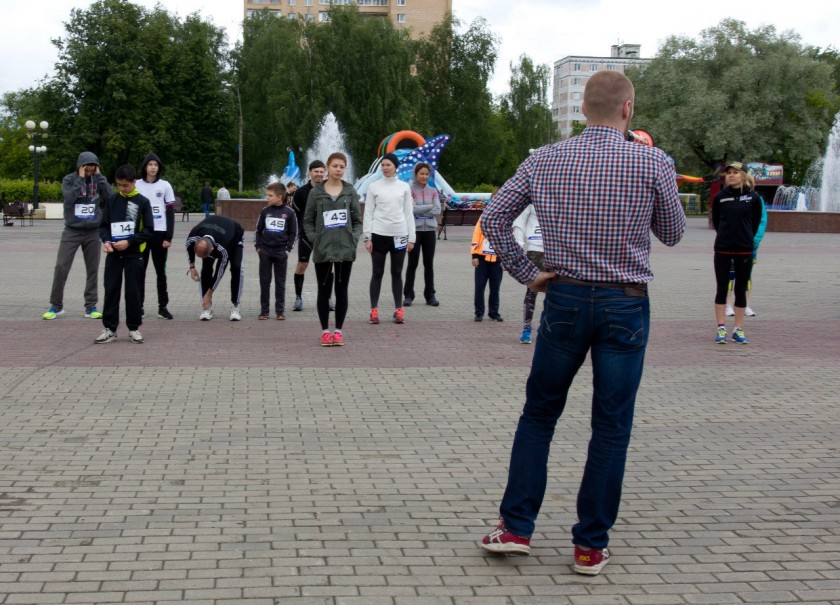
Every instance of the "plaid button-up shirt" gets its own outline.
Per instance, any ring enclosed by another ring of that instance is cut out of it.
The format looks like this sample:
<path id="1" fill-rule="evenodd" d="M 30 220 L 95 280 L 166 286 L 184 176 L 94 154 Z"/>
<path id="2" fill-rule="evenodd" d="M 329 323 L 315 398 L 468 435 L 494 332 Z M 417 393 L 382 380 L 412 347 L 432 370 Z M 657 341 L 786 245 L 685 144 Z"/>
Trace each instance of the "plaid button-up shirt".
<path id="1" fill-rule="evenodd" d="M 545 270 L 576 279 L 598 282 L 647 283 L 654 279 L 650 264 L 650 231 L 667 246 L 674 246 L 682 237 L 685 227 L 685 215 L 679 200 L 673 160 L 661 150 L 626 141 L 619 130 L 602 126 L 588 126 L 581 135 L 536 150 L 491 199 L 481 217 L 482 228 L 508 271 L 517 280 L 526 284 L 534 280 L 538 271 L 515 241 L 512 230 L 513 221 L 529 204 L 533 204 L 542 230 L 545 258 Z"/>

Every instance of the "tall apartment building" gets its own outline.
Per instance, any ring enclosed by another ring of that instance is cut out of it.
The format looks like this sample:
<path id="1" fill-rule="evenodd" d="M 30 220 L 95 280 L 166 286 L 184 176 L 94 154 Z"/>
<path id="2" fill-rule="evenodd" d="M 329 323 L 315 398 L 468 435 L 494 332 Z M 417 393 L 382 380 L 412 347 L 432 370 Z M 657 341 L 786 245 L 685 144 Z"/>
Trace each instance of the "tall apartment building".
<path id="1" fill-rule="evenodd" d="M 553 70 L 552 119 L 562 139 L 570 136 L 574 122 L 585 122 L 585 116 L 580 112 L 584 88 L 589 77 L 599 70 L 610 70 L 624 73 L 626 69 L 646 64 L 652 60 L 640 58 L 640 45 L 636 44 L 612 45 L 610 57 L 576 56 L 568 56 L 556 62 Z"/>
<path id="2" fill-rule="evenodd" d="M 428 34 L 434 26 L 442 20 L 446 14 L 452 11 L 452 0 L 244 0 L 244 13 L 246 17 L 256 11 L 268 9 L 278 16 L 293 19 L 299 18 L 312 21 L 326 21 L 328 17 L 327 11 L 331 5 L 357 5 L 361 14 L 374 18 L 388 18 L 399 28 L 410 28 L 414 38 Z"/>

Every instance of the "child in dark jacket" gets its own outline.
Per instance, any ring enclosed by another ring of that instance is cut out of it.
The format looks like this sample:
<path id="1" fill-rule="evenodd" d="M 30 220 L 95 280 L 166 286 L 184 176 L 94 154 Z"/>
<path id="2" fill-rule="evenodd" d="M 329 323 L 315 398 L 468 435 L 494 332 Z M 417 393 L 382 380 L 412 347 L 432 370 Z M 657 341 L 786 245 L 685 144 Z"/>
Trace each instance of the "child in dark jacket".
<path id="1" fill-rule="evenodd" d="M 475 321 L 479 322 L 483 320 L 485 311 L 484 294 L 486 287 L 489 281 L 488 316 L 493 321 L 500 322 L 504 321 L 499 312 L 500 300 L 500 289 L 503 273 L 501 261 L 484 235 L 479 222 L 475 226 L 471 244 L 472 263 L 475 268 L 475 286 L 474 295 Z"/>
<path id="2" fill-rule="evenodd" d="M 125 284 L 126 323 L 131 341 L 138 344 L 144 342 L 138 327 L 142 324 L 141 301 L 141 282 L 144 276 L 143 263 L 143 252 L 153 235 L 154 216 L 149 200 L 140 194 L 135 187 L 136 172 L 133 166 L 123 165 L 116 170 L 116 183 L 118 191 L 107 199 L 102 208 L 102 219 L 99 229 L 102 251 L 107 254 L 104 273 L 105 296 L 102 321 L 105 330 L 94 341 L 99 345 L 117 340 L 116 330 L 119 324 L 119 308 L 123 279 Z"/>
<path id="3" fill-rule="evenodd" d="M 270 288 L 273 270 L 275 285 L 275 312 L 277 320 L 285 320 L 285 285 L 287 269 L 287 259 L 297 239 L 298 230 L 295 212 L 285 204 L 286 196 L 286 189 L 281 183 L 275 182 L 268 185 L 266 189 L 268 205 L 261 211 L 257 223 L 255 235 L 255 245 L 259 260 L 260 298 L 261 310 L 259 320 L 267 320 L 269 316 Z"/>

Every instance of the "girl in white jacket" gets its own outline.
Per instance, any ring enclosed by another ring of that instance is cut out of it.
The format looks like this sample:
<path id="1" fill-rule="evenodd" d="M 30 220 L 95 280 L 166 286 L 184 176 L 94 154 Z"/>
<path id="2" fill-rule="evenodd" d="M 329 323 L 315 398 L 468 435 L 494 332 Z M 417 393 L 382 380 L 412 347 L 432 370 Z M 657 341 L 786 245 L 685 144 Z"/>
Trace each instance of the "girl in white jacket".
<path id="1" fill-rule="evenodd" d="M 404 323 L 404 314 L 402 302 L 403 289 L 402 270 L 407 252 L 412 250 L 416 238 L 412 198 L 409 185 L 395 177 L 399 160 L 392 152 L 384 156 L 380 164 L 384 178 L 371 184 L 367 192 L 365 202 L 363 234 L 366 248 L 372 255 L 373 272 L 370 284 L 371 311 L 368 323 L 379 324 L 378 304 L 386 258 L 389 254 L 391 258 L 391 283 L 395 306 L 393 321 L 397 323 Z"/>

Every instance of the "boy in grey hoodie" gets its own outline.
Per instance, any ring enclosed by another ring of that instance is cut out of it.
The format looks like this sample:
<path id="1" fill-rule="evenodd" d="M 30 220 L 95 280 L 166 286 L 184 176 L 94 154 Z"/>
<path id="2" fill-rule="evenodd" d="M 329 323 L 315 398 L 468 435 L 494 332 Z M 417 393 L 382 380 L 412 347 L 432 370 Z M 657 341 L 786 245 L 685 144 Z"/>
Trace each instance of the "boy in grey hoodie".
<path id="1" fill-rule="evenodd" d="M 76 171 L 64 177 L 62 184 L 62 190 L 64 201 L 64 219 L 65 225 L 59 245 L 50 298 L 50 309 L 41 316 L 46 320 L 52 320 L 64 314 L 64 288 L 77 250 L 81 246 L 86 268 L 86 282 L 84 294 L 86 318 L 101 319 L 102 315 L 97 309 L 98 299 L 98 273 L 101 251 L 99 237 L 101 218 L 100 200 L 110 197 L 113 192 L 106 179 L 100 172 L 98 157 L 94 153 L 85 151 L 78 156 Z"/>

